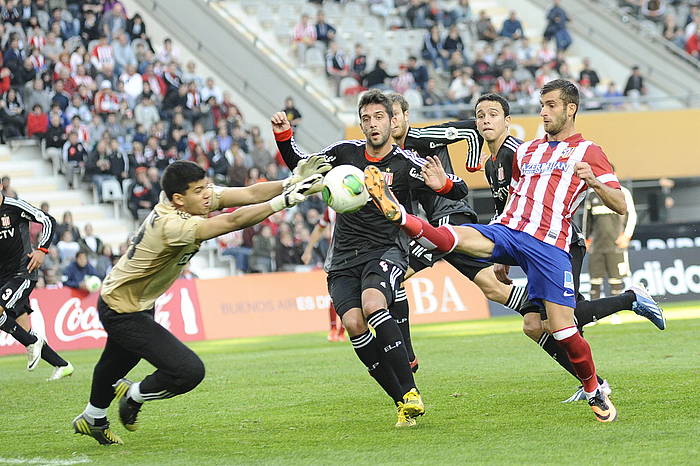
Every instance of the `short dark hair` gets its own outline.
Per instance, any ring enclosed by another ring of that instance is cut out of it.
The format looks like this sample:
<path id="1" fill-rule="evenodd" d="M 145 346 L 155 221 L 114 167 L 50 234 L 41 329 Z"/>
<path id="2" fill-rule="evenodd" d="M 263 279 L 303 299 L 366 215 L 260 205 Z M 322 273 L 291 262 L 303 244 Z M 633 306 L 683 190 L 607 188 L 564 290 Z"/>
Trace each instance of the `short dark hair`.
<path id="1" fill-rule="evenodd" d="M 505 116 L 510 116 L 510 107 L 508 101 L 504 97 L 499 94 L 495 93 L 488 93 L 479 97 L 476 103 L 475 108 L 479 105 L 478 104 L 484 101 L 491 101 L 499 103 L 503 110 Z"/>
<path id="2" fill-rule="evenodd" d="M 400 107 L 403 113 L 409 110 L 409 105 L 407 101 L 404 97 L 404 96 L 398 93 L 392 93 L 388 96 L 392 103 L 392 108 L 394 103 L 395 104 L 399 104 Z"/>
<path id="3" fill-rule="evenodd" d="M 161 186 L 168 199 L 172 200 L 174 193 L 184 194 L 188 188 L 190 183 L 202 180 L 206 175 L 205 170 L 195 163 L 190 161 L 178 160 L 169 165 L 164 171 L 161 180 Z"/>
<path id="4" fill-rule="evenodd" d="M 389 117 L 393 117 L 393 104 L 389 97 L 381 91 L 377 89 L 373 89 L 368 91 L 364 94 L 360 100 L 358 107 L 358 114 L 361 118 L 361 110 L 366 106 L 372 104 L 378 104 L 383 105 Z"/>
<path id="5" fill-rule="evenodd" d="M 573 102 L 577 107 L 573 117 L 575 117 L 579 107 L 579 91 L 575 84 L 568 80 L 562 79 L 556 79 L 545 84 L 540 91 L 541 96 L 555 90 L 560 90 L 560 97 L 563 101 L 565 106 Z"/>

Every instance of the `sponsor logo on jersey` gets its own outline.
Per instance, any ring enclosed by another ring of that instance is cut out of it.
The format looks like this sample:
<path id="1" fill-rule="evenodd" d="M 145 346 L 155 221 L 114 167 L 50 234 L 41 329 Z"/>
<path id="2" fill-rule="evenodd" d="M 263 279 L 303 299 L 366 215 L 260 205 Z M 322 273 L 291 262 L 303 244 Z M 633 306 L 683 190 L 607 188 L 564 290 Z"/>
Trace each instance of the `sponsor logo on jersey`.
<path id="1" fill-rule="evenodd" d="M 573 170 L 573 164 L 565 161 L 555 161 L 557 162 L 535 163 L 524 163 L 521 170 L 523 175 L 531 175 L 551 173 L 555 171 L 568 171 Z"/>
<path id="2" fill-rule="evenodd" d="M 4 215 L 0 218 L 0 222 L 3 228 L 6 228 L 10 226 L 11 225 L 11 221 L 9 217 L 10 216 Z"/>
<path id="3" fill-rule="evenodd" d="M 443 143 L 436 143 L 431 141 L 429 144 L 429 147 L 432 149 L 439 147 L 442 147 L 446 145 Z"/>
<path id="4" fill-rule="evenodd" d="M 418 171 L 415 167 L 411 167 L 411 168 L 409 171 L 409 175 L 419 180 L 423 181 L 423 177 L 420 171 Z"/>

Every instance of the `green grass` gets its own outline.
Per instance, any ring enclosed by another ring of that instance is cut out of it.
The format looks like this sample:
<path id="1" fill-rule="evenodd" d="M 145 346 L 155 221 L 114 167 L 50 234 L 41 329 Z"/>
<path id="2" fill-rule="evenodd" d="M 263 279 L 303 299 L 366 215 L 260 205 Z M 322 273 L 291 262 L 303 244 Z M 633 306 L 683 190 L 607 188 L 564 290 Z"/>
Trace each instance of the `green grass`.
<path id="1" fill-rule="evenodd" d="M 600 374 L 609 379 L 620 415 L 616 424 L 598 424 L 584 402 L 566 406 L 558 402 L 571 394 L 578 384 L 520 332 L 519 318 L 505 318 L 463 323 L 417 326 L 414 330 L 415 347 L 422 365 L 416 379 L 425 397 L 427 412 L 415 429 L 395 430 L 395 413 L 389 400 L 371 380 L 347 344 L 329 344 L 320 333 L 279 337 L 193 343 L 208 368 L 206 380 L 192 392 L 170 400 L 148 403 L 141 414 L 141 430 L 130 434 L 119 424 L 115 404 L 109 409 L 114 429 L 126 441 L 124 446 L 102 447 L 89 438 L 72 434 L 69 421 L 82 410 L 88 398 L 92 369 L 99 351 L 78 351 L 65 354 L 77 368 L 73 378 L 53 383 L 43 381 L 50 371 L 44 363 L 33 373 L 25 372 L 23 356 L 0 357 L 0 464 L 16 461 L 92 462 L 104 464 L 405 464 L 523 463 L 700 464 L 700 374 L 700 319 L 685 319 L 679 307 L 678 318 L 670 321 L 668 330 L 660 332 L 647 322 L 597 326 L 587 331 Z M 138 380 L 152 369 L 143 362 L 130 375 Z"/>

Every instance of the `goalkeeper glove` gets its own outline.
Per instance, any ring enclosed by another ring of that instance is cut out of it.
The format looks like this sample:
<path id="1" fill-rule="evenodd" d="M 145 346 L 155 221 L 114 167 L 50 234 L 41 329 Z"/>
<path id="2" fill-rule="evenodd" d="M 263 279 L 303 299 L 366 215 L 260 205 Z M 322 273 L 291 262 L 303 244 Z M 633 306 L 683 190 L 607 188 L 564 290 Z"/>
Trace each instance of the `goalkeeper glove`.
<path id="1" fill-rule="evenodd" d="M 270 206 L 275 212 L 292 207 L 302 202 L 310 195 L 320 191 L 322 188 L 323 177 L 319 172 L 304 179 L 297 183 L 290 185 L 284 189 L 283 193 L 275 197 L 269 201 Z"/>
<path id="2" fill-rule="evenodd" d="M 306 179 L 315 174 L 323 174 L 330 170 L 332 167 L 325 159 L 323 155 L 312 155 L 300 161 L 293 171 L 291 175 L 283 181 L 283 187 L 285 190 L 289 187 Z M 317 191 L 312 192 L 307 194 L 312 194 L 321 190 L 320 186 Z"/>

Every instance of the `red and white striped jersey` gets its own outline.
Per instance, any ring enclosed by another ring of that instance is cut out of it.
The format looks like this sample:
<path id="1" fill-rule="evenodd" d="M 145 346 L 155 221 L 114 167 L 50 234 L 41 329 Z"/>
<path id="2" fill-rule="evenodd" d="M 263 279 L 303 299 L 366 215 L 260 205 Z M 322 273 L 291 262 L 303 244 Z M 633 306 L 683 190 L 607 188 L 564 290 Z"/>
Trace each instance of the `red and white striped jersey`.
<path id="1" fill-rule="evenodd" d="M 598 181 L 613 188 L 620 189 L 620 184 L 602 148 L 585 139 L 578 133 L 560 142 L 549 141 L 547 137 L 523 143 L 519 147 L 514 158 L 509 201 L 502 214 L 493 221 L 507 226 L 512 229 L 525 232 L 544 242 L 568 251 L 572 233 L 571 218 L 585 197 L 587 189 L 586 183 L 575 175 L 574 168 L 576 162 L 587 162 L 591 167 Z"/>

